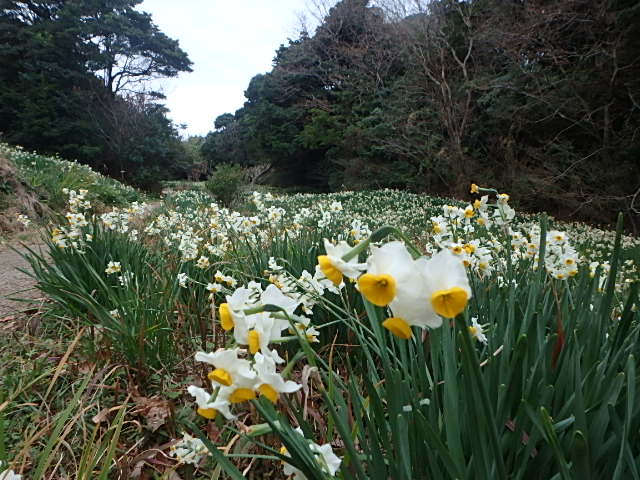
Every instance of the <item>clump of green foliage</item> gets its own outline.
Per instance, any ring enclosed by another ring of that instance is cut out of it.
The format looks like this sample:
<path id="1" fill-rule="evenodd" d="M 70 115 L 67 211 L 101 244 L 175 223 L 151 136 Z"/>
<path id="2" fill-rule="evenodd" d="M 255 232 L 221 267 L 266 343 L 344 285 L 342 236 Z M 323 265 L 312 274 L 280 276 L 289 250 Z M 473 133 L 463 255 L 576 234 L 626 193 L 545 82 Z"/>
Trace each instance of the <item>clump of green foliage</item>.
<path id="1" fill-rule="evenodd" d="M 177 285 L 171 276 L 165 275 L 172 269 L 162 261 L 162 257 L 130 237 L 94 224 L 91 228 L 92 241 L 81 251 L 57 248 L 50 239 L 46 240 L 48 257 L 32 249 L 26 256 L 33 271 L 32 275 L 39 283 L 40 290 L 53 300 L 58 310 L 68 316 L 81 318 L 88 326 L 99 327 L 102 344 L 106 343 L 120 357 L 136 370 L 139 380 L 148 376 L 150 368 L 157 369 L 168 366 L 175 361 L 172 318 Z M 118 271 L 111 274 L 105 274 L 105 266 L 117 261 Z"/>
<path id="2" fill-rule="evenodd" d="M 215 169 L 212 175 L 206 182 L 206 189 L 228 207 L 237 198 L 245 182 L 245 175 L 244 171 L 240 166 L 233 164 L 219 164 Z"/>

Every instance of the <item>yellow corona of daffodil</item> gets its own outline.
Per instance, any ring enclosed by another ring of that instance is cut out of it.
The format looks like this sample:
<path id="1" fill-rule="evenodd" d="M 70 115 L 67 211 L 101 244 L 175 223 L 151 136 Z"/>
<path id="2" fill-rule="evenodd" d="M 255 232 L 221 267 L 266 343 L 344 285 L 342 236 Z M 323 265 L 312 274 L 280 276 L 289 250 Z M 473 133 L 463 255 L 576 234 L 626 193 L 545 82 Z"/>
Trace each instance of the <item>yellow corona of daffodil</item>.
<path id="1" fill-rule="evenodd" d="M 267 384 L 262 384 L 258 389 L 261 395 L 265 397 L 274 404 L 278 402 L 279 398 L 279 392 L 274 389 L 271 385 Z"/>
<path id="2" fill-rule="evenodd" d="M 393 334 L 398 337 L 404 339 L 408 339 L 412 337 L 412 333 L 411 326 L 404 319 L 397 317 L 390 317 L 382 323 L 383 327 L 389 330 Z"/>
<path id="3" fill-rule="evenodd" d="M 280 393 L 291 393 L 299 390 L 302 386 L 292 381 L 285 381 L 282 377 L 276 370 L 276 363 L 272 357 L 263 355 L 260 353 L 255 354 L 255 362 L 254 367 L 257 373 L 258 378 L 257 383 L 260 394 L 265 397 L 274 404 L 278 401 Z"/>
<path id="4" fill-rule="evenodd" d="M 472 194 L 479 193 L 480 190 L 479 189 L 478 185 L 474 183 L 472 183 L 470 187 L 470 193 Z"/>
<path id="5" fill-rule="evenodd" d="M 229 400 L 232 404 L 241 403 L 250 400 L 255 399 L 257 395 L 255 391 L 249 388 L 238 388 L 233 391 L 234 392 L 230 395 Z"/>
<path id="6" fill-rule="evenodd" d="M 201 416 L 208 419 L 215 419 L 217 415 L 218 411 L 214 406 L 216 405 L 215 402 L 211 402 L 210 399 L 211 395 L 205 390 L 199 387 L 194 386 L 190 386 L 187 390 L 195 398 L 197 406 L 197 413 Z"/>
<path id="7" fill-rule="evenodd" d="M 463 311 L 466 306 L 469 296 L 467 292 L 463 288 L 455 286 L 451 288 L 438 290 L 432 293 L 431 298 L 432 305 L 436 313 L 446 318 L 454 318 Z"/>
<path id="8" fill-rule="evenodd" d="M 233 318 L 230 308 L 228 303 L 222 303 L 219 308 L 220 321 L 222 328 L 226 331 L 233 329 L 235 324 Z"/>
<path id="9" fill-rule="evenodd" d="M 366 273 L 359 278 L 358 283 L 361 292 L 372 304 L 379 306 L 386 306 L 392 301 L 395 296 L 397 291 L 395 278 L 393 276 L 386 274 L 374 275 L 376 274 Z"/>
<path id="10" fill-rule="evenodd" d="M 342 271 L 337 268 L 334 264 L 329 256 L 325 255 L 317 256 L 318 264 L 320 269 L 327 279 L 329 279 L 335 286 L 339 286 L 343 281 L 343 275 Z"/>
<path id="11" fill-rule="evenodd" d="M 216 418 L 218 411 L 212 408 L 202 408 L 198 407 L 197 410 L 198 415 L 199 415 L 205 418 L 212 420 Z"/>
<path id="12" fill-rule="evenodd" d="M 248 332 L 248 342 L 249 350 L 252 354 L 256 354 L 260 349 L 260 335 L 258 331 L 254 329 Z"/>
<path id="13" fill-rule="evenodd" d="M 227 370 L 221 368 L 217 368 L 208 374 L 208 378 L 212 381 L 214 381 L 221 384 L 221 385 L 228 386 L 232 384 L 232 378 L 230 374 Z"/>

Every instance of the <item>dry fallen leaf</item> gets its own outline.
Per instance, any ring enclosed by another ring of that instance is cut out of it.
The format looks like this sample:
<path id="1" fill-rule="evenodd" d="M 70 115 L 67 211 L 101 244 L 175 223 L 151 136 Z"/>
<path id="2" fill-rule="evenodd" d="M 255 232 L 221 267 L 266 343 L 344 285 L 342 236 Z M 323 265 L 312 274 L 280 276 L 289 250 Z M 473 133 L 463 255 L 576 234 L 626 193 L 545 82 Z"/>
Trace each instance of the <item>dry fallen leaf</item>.
<path id="1" fill-rule="evenodd" d="M 102 423 L 103 422 L 107 420 L 108 416 L 109 413 L 111 409 L 109 408 L 104 408 L 97 414 L 92 418 L 92 421 L 96 424 Z"/>
<path id="2" fill-rule="evenodd" d="M 166 420 L 171 414 L 171 412 L 167 402 L 162 405 L 157 405 L 150 408 L 145 417 L 147 425 L 151 431 L 155 431 L 161 426 L 165 424 Z"/>
<path id="3" fill-rule="evenodd" d="M 146 425 L 151 431 L 155 431 L 160 427 L 166 423 L 166 419 L 171 416 L 171 410 L 170 403 L 166 400 L 158 398 L 134 397 L 133 399 L 137 406 L 133 413 L 142 416 L 145 420 Z"/>

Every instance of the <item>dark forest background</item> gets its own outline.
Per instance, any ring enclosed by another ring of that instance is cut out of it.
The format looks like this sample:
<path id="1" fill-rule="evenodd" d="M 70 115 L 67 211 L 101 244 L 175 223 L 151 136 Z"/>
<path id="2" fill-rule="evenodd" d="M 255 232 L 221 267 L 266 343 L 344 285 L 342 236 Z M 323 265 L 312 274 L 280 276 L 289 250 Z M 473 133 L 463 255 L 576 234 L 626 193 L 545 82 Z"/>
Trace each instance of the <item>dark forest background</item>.
<path id="1" fill-rule="evenodd" d="M 80 160 L 108 174 L 142 185 L 158 179 L 205 175 L 218 164 L 236 164 L 252 169 L 265 182 L 291 189 L 321 191 L 391 187 L 443 195 L 465 197 L 471 181 L 512 193 L 521 209 L 548 211 L 562 218 L 609 223 L 620 210 L 637 222 L 640 199 L 640 0 L 378 0 L 343 0 L 325 12 L 314 32 L 305 31 L 276 50 L 272 71 L 254 76 L 246 90 L 244 107 L 216 118 L 209 135 L 182 140 L 167 117 L 160 96 L 144 89 L 148 78 L 175 75 L 192 67 L 186 53 L 154 26 L 149 16 L 132 9 L 138 1 L 118 0 L 3 2 L 0 19 L 0 129 L 6 141 Z"/>

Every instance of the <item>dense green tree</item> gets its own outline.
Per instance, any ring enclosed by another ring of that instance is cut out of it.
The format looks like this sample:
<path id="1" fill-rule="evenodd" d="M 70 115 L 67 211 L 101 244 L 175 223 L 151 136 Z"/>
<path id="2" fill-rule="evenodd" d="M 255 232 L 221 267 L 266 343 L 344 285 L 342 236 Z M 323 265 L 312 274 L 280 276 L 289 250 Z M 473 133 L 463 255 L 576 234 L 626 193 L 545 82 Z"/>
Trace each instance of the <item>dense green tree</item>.
<path id="1" fill-rule="evenodd" d="M 157 94 L 145 92 L 144 82 L 157 77 L 175 76 L 181 71 L 190 71 L 190 61 L 176 41 L 167 37 L 152 23 L 150 15 L 134 10 L 141 0 L 56 0 L 24 1 L 0 0 L 0 131 L 4 140 L 47 153 L 56 153 L 88 163 L 106 173 L 120 177 L 127 171 L 127 179 L 143 186 L 153 175 L 172 169 L 167 167 L 175 160 L 175 146 L 180 144 L 177 132 L 166 118 L 166 109 L 152 100 Z M 156 136 L 150 139 L 139 132 Z"/>
<path id="2" fill-rule="evenodd" d="M 224 113 L 216 118 L 214 122 L 214 125 L 217 130 L 223 130 L 227 127 L 231 125 L 232 125 L 235 120 L 235 118 L 233 114 L 229 113 Z"/>
<path id="3" fill-rule="evenodd" d="M 83 38 L 89 51 L 89 69 L 102 78 L 106 88 L 114 93 L 144 91 L 144 84 L 150 79 L 176 76 L 180 72 L 191 71 L 191 63 L 186 53 L 181 50 L 177 41 L 168 37 L 157 28 L 148 13 L 138 11 L 133 8 L 143 0 L 86 0 L 71 4 L 63 13 L 74 19 L 80 18 Z"/>
<path id="4" fill-rule="evenodd" d="M 256 159 L 248 155 L 250 141 L 246 137 L 247 130 L 240 126 L 240 121 L 232 114 L 226 113 L 217 117 L 214 123 L 216 130 L 210 133 L 205 137 L 200 149 L 201 156 L 207 163 L 210 170 L 219 164 L 236 164 L 246 166 L 252 164 L 251 157 L 254 163 Z"/>
<path id="5" fill-rule="evenodd" d="M 265 160 L 273 164 L 272 182 L 319 189 L 398 187 L 449 195 L 466 196 L 470 181 L 495 185 L 502 189 L 521 192 L 520 207 L 545 209 L 566 218 L 582 218 L 600 222 L 611 221 L 619 209 L 638 219 L 640 196 L 640 0 L 624 0 L 565 2 L 558 0 L 534 0 L 511 2 L 493 0 L 386 0 L 373 3 L 365 0 L 342 0 L 332 7 L 313 34 L 305 32 L 276 51 L 272 71 L 253 77 L 247 89 L 245 106 L 207 137 L 207 158 L 239 164 L 240 152 L 246 163 Z"/>

